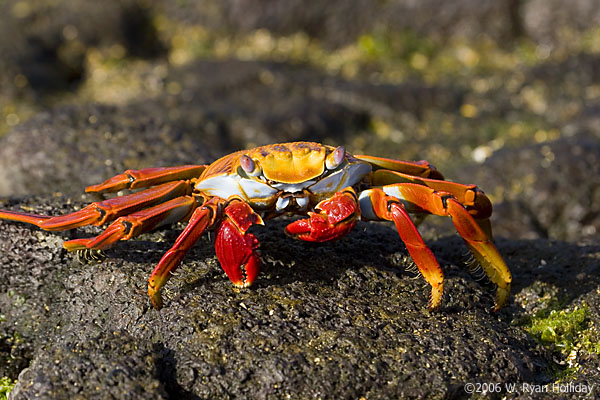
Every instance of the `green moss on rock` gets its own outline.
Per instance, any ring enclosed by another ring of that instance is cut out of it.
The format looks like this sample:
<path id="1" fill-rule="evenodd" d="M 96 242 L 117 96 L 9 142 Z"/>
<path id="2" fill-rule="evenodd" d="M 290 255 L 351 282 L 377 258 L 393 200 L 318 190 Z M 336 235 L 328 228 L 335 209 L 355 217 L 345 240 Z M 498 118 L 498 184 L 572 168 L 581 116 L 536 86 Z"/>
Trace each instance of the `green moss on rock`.
<path id="1" fill-rule="evenodd" d="M 572 311 L 560 310 L 542 311 L 531 318 L 530 323 L 526 330 L 546 345 L 554 345 L 564 353 L 569 353 L 577 343 L 579 334 L 586 328 L 586 307 L 576 308 Z"/>
<path id="2" fill-rule="evenodd" d="M 3 377 L 1 378 L 0 379 L 0 400 L 7 400 L 7 397 L 10 392 L 13 388 L 16 383 L 17 382 L 7 377 Z"/>

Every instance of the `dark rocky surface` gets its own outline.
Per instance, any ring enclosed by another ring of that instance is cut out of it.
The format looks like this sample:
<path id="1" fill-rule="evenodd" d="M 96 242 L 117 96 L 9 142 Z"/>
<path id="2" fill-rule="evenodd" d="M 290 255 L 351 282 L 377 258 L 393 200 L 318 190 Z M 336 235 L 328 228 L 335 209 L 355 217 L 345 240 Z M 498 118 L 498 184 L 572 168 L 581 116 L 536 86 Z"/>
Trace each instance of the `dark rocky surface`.
<path id="1" fill-rule="evenodd" d="M 503 200 L 495 203 L 495 220 L 494 231 L 496 235 L 515 238 L 551 238 L 575 241 L 585 238 L 600 238 L 600 144 L 597 139 L 581 135 L 542 144 L 527 146 L 517 149 L 503 149 L 495 153 L 486 161 L 484 166 L 470 169 L 473 181 L 484 183 L 486 191 Z"/>
<path id="2" fill-rule="evenodd" d="M 11 392 L 11 398 L 22 398 L 26 399 L 34 397 L 61 398 L 165 399 L 166 395 L 163 385 L 156 375 L 158 355 L 153 348 L 152 343 L 139 341 L 124 331 L 113 331 L 105 330 L 95 337 L 90 337 L 84 340 L 73 338 L 77 331 L 64 333 L 54 345 L 46 348 L 20 375 L 20 380 L 24 383 Z"/>
<path id="3" fill-rule="evenodd" d="M 541 346 L 522 329 L 521 323 L 549 293 L 571 305 L 587 304 L 592 324 L 597 323 L 599 248 L 592 240 L 580 244 L 543 240 L 508 240 L 499 235 L 498 244 L 514 274 L 513 297 L 509 306 L 497 314 L 492 313 L 493 288 L 467 272 L 465 248 L 458 236 L 449 236 L 448 224 L 423 227 L 447 275 L 446 292 L 441 312 L 431 314 L 426 311 L 428 287 L 410 272 L 405 250 L 391 226 L 360 223 L 350 236 L 339 242 L 318 246 L 295 242 L 281 234 L 285 221 L 273 221 L 257 232 L 262 244 L 264 268 L 254 289 L 235 291 L 218 266 L 210 240 L 201 240 L 166 288 L 166 307 L 159 312 L 152 309 L 146 296 L 146 280 L 154 265 L 173 242 L 182 226 L 162 230 L 110 249 L 104 262 L 84 264 L 60 248 L 63 240 L 97 232 L 94 227 L 68 233 L 49 233 L 20 224 L 1 222 L 0 253 L 3 263 L 0 294 L 2 375 L 20 377 L 11 398 L 80 396 L 84 398 L 212 398 L 241 397 L 272 398 L 298 397 L 347 398 L 433 397 L 461 398 L 465 383 L 478 382 L 546 384 L 552 382 L 560 355 Z M 73 132 L 80 132 L 78 120 L 89 121 L 89 115 L 97 115 L 100 125 L 124 130 L 119 112 L 107 107 L 80 107 L 57 111 L 58 123 L 43 114 L 24 127 L 46 120 L 45 129 L 51 132 L 72 126 Z M 0 204 L 2 208 L 24 209 L 52 215 L 67 213 L 83 204 L 62 196 L 13 198 Z M 580 363 L 586 366 L 574 378 L 576 382 L 596 383 L 597 355 L 582 352 Z M 590 168 L 595 151 L 588 146 L 576 155 L 582 164 L 562 162 L 572 168 Z M 125 147 L 106 142 L 112 160 L 123 157 Z M 495 157 L 489 159 L 484 170 L 494 177 L 512 178 L 493 169 Z M 159 154 L 160 142 L 154 141 L 144 147 L 147 154 Z M 519 153 L 511 154 L 525 164 L 540 165 Z M 560 144 L 547 145 L 564 156 Z M 139 129 L 124 137 L 134 141 Z M 86 158 L 71 158 L 73 162 L 91 162 Z M 68 141 L 54 148 L 71 148 Z M 498 232 L 510 223 L 501 220 Z M 523 154 L 539 154 L 539 147 Z M 61 135 L 47 135 L 48 142 Z M 133 127 L 148 126 L 138 122 Z"/>
<path id="4" fill-rule="evenodd" d="M 87 106 L 66 106 L 54 111 L 39 114 L 0 140 L 3 144 L 0 148 L 0 194 L 19 195 L 37 193 L 65 193 L 73 195 L 80 194 L 92 182 L 100 182 L 127 169 L 137 169 L 149 166 L 165 166 L 187 164 L 204 164 L 212 159 L 210 148 L 203 139 L 202 132 L 188 133 L 170 123 L 163 114 L 153 113 L 153 109 L 140 107 L 118 108 L 113 106 L 91 105 Z"/>
<path id="5" fill-rule="evenodd" d="M 557 1 L 388 1 L 336 0 L 325 3 L 246 1 L 58 1 L 8 0 L 0 3 L 0 207 L 54 215 L 68 213 L 96 199 L 82 193 L 84 188 L 130 168 L 209 162 L 230 151 L 274 142 L 308 140 L 346 146 L 351 152 L 414 160 L 428 159 L 453 181 L 478 184 L 494 201 L 493 225 L 497 244 L 513 273 L 513 293 L 507 308 L 492 314 L 494 287 L 471 268 L 466 248 L 448 220 L 430 218 L 419 227 L 447 275 L 442 310 L 427 312 L 428 286 L 417 275 L 392 225 L 360 222 L 349 236 L 335 243 L 313 245 L 294 241 L 282 234 L 286 220 L 274 220 L 254 230 L 261 243 L 263 269 L 252 290 L 235 290 L 217 263 L 210 237 L 202 238 L 164 289 L 165 309 L 153 310 L 146 294 L 147 277 L 184 226 L 178 224 L 114 246 L 102 262 L 83 262 L 60 247 L 63 240 L 97 234 L 97 227 L 52 234 L 22 224 L 0 221 L 0 376 L 18 380 L 10 399 L 283 398 L 540 398 L 523 390 L 522 384 L 580 383 L 600 386 L 600 289 L 600 171 L 598 7 L 593 0 L 577 0 L 566 6 Z M 548 327 L 557 338 L 547 341 L 527 329 L 549 315 L 565 315 L 585 309 L 583 322 Z M 465 393 L 466 383 L 516 384 L 517 393 Z M 580 398 L 573 391 L 553 397 Z"/>
<path id="6" fill-rule="evenodd" d="M 310 397 L 331 398 L 462 397 L 465 382 L 513 382 L 537 384 L 552 383 L 553 355 L 525 333 L 517 322 L 528 312 L 526 304 L 552 287 L 570 303 L 586 302 L 593 320 L 597 323 L 600 246 L 592 244 L 571 244 L 564 242 L 498 240 L 498 245 L 514 274 L 513 300 L 499 314 L 492 313 L 493 287 L 475 280 L 466 270 L 465 247 L 457 236 L 446 236 L 430 243 L 446 273 L 446 293 L 441 311 L 432 314 L 426 310 L 428 290 L 423 280 L 408 273 L 405 251 L 393 230 L 387 225 L 361 223 L 344 241 L 318 246 L 296 242 L 281 234 L 285 221 L 273 221 L 258 232 L 265 266 L 253 289 L 235 291 L 215 260 L 211 242 L 202 239 L 166 287 L 166 307 L 159 311 L 152 309 L 145 293 L 147 277 L 163 252 L 167 250 L 181 228 L 161 230 L 108 250 L 104 262 L 84 264 L 60 248 L 60 242 L 74 234 L 45 232 L 20 224 L 1 222 L 0 253 L 2 257 L 0 307 L 3 313 L 0 334 L 3 364 L 0 374 L 13 375 L 24 367 L 11 399 L 80 397 L 85 398 L 213 398 L 242 397 L 263 398 Z M 59 199 L 30 198 L 18 204 L 43 212 L 62 213 L 78 205 Z M 587 360 L 580 381 L 597 382 L 593 372 L 600 363 L 596 355 Z M 3 208 L 18 206 L 13 202 L 1 204 Z"/>

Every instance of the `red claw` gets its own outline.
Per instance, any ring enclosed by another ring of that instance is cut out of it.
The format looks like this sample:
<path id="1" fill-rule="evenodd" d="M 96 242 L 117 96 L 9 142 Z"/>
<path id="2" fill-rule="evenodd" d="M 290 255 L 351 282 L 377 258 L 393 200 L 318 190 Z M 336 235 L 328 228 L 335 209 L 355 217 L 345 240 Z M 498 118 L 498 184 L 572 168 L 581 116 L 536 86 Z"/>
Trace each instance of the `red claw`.
<path id="1" fill-rule="evenodd" d="M 259 272 L 260 264 L 260 258 L 256 250 L 260 246 L 257 238 L 251 233 L 247 232 L 251 225 L 256 224 L 263 224 L 262 219 L 252 209 L 248 204 L 242 201 L 234 201 L 226 207 L 224 211 L 225 217 L 217 229 L 215 248 L 216 254 L 223 269 L 235 286 L 242 287 L 250 286 L 256 278 Z"/>
<path id="2" fill-rule="evenodd" d="M 288 225 L 285 229 L 286 234 L 305 241 L 318 242 L 323 242 L 336 239 L 344 236 L 355 226 L 356 222 L 360 215 L 360 210 L 358 206 L 355 191 L 351 188 L 349 188 L 337 193 L 331 198 L 320 202 L 315 208 L 320 213 L 309 212 L 309 218 L 298 220 Z"/>

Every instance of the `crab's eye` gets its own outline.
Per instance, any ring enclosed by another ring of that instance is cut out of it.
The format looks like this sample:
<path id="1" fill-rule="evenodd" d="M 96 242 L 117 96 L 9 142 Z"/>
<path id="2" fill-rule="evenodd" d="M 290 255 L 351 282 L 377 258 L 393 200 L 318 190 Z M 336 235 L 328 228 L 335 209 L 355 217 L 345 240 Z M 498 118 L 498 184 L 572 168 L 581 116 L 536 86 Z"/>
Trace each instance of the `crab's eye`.
<path id="1" fill-rule="evenodd" d="M 240 158 L 240 164 L 242 168 L 248 175 L 252 176 L 256 176 L 260 174 L 260 168 L 257 168 L 256 164 L 253 160 L 253 159 L 246 155 L 242 155 Z"/>
<path id="2" fill-rule="evenodd" d="M 343 146 L 339 146 L 331 153 L 327 156 L 326 161 L 326 167 L 329 169 L 335 169 L 341 164 L 345 157 L 345 149 Z"/>

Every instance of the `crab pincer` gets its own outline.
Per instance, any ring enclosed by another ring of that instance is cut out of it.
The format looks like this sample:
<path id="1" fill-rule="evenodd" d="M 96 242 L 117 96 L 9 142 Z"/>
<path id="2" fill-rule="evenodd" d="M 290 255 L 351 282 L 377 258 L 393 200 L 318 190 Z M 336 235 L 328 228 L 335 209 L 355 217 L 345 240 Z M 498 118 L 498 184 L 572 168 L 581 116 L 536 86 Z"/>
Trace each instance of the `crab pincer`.
<path id="1" fill-rule="evenodd" d="M 306 241 L 317 242 L 324 242 L 342 237 L 352 230 L 360 216 L 360 209 L 357 203 L 357 197 L 355 191 L 350 187 L 334 194 L 334 196 L 317 204 L 315 208 L 316 212 L 309 212 L 309 218 L 301 219 L 289 224 L 285 229 L 285 233 L 295 238 Z"/>
<path id="2" fill-rule="evenodd" d="M 224 271 L 235 286 L 240 287 L 249 287 L 258 275 L 260 266 L 260 258 L 257 251 L 259 243 L 256 237 L 247 230 L 254 224 L 264 224 L 260 216 L 254 212 L 252 208 L 245 202 L 240 200 L 235 199 L 225 207 L 224 212 L 225 217 L 219 225 L 217 229 L 215 244 L 215 252 Z"/>

